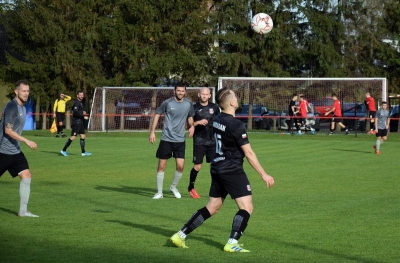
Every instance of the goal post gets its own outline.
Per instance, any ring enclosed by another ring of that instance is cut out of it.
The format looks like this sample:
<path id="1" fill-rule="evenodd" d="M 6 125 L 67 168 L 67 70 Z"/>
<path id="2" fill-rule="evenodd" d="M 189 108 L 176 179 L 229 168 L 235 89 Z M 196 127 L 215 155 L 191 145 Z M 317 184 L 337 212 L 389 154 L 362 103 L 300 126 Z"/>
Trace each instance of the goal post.
<path id="1" fill-rule="evenodd" d="M 358 108 L 363 107 L 364 114 L 366 115 L 364 103 L 366 93 L 369 92 L 375 100 L 378 107 L 382 101 L 385 101 L 388 99 L 386 78 L 281 78 L 259 77 L 220 77 L 218 80 L 218 89 L 228 87 L 235 91 L 239 103 L 239 107 L 244 107 L 252 109 L 253 105 L 257 107 L 261 106 L 268 109 L 269 115 L 262 118 L 269 119 L 271 124 L 265 125 L 273 130 L 278 130 L 282 126 L 281 119 L 287 118 L 288 106 L 293 94 L 303 94 L 306 100 L 316 106 L 313 110 L 320 110 L 315 115 L 316 120 L 327 122 L 330 117 L 325 117 L 325 109 L 326 103 L 332 103 L 331 96 L 334 92 L 341 102 L 343 115 L 344 121 L 348 122 L 352 120 L 352 125 L 361 118 L 357 114 Z M 251 119 L 254 119 L 251 110 L 248 110 L 248 129 L 254 128 Z M 364 124 L 367 118 L 364 116 Z"/>
<path id="2" fill-rule="evenodd" d="M 174 96 L 174 87 L 97 87 L 94 92 L 90 116 L 88 124 L 88 131 L 149 131 L 156 110 L 161 104 L 165 100 Z M 194 102 L 198 102 L 198 94 L 201 87 L 186 87 L 186 97 Z M 214 103 L 215 93 L 215 87 L 209 87 L 211 91 L 212 101 Z M 161 129 L 164 119 L 161 115 L 157 129 Z"/>

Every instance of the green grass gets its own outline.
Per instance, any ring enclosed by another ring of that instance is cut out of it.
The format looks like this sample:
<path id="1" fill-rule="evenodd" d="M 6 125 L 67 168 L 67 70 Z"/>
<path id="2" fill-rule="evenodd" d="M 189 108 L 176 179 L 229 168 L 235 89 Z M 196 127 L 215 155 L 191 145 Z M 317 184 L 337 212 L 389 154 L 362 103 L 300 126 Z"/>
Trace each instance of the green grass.
<path id="1" fill-rule="evenodd" d="M 232 219 L 237 210 L 235 203 L 229 198 L 218 214 L 208 220 L 187 238 L 188 249 L 179 249 L 172 246 L 168 238 L 181 228 L 193 212 L 206 204 L 210 180 L 208 163 L 204 165 L 198 177 L 196 187 L 202 199 L 191 199 L 186 191 L 192 156 L 192 139 L 187 139 L 187 157 L 184 175 L 178 187 L 183 195 L 182 199 L 176 199 L 167 190 L 172 178 L 175 165 L 173 160 L 169 161 L 166 171 L 164 186 L 164 199 L 152 200 L 156 187 L 155 178 L 157 163 L 155 153 L 158 145 L 151 145 L 148 141 L 148 133 L 89 133 L 86 141 L 87 151 L 94 153 L 89 157 L 80 157 L 79 141 L 74 142 L 68 150 L 70 157 L 62 157 L 59 152 L 66 140 L 54 138 L 48 131 L 30 131 L 23 134 L 38 144 L 37 151 L 28 150 L 23 144 L 23 150 L 29 161 L 33 176 L 29 208 L 31 212 L 38 214 L 41 218 L 17 218 L 19 204 L 19 180 L 5 173 L 0 179 L 0 262 L 219 262 L 399 262 L 399 252 L 400 180 L 398 167 L 400 134 L 390 134 L 388 141 L 381 146 L 382 155 L 373 154 L 374 135 L 326 136 L 325 134 L 296 136 L 273 134 L 249 134 L 252 146 L 267 172 L 275 177 L 275 187 L 267 190 L 262 180 L 245 161 L 245 167 L 252 185 L 254 205 L 255 209 L 245 233 L 240 240 L 251 253 L 239 254 L 225 253 L 221 250 L 229 237 Z"/>

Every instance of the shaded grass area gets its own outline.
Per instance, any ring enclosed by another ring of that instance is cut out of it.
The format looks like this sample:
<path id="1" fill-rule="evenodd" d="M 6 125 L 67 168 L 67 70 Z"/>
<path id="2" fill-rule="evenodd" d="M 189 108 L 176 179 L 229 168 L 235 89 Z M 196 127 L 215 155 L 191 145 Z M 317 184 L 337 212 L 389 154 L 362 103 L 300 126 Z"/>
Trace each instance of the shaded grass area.
<path id="1" fill-rule="evenodd" d="M 222 249 L 229 236 L 233 216 L 237 210 L 235 203 L 228 198 L 220 212 L 191 234 L 187 240 L 188 249 L 174 248 L 168 240 L 184 224 L 194 211 L 206 205 L 210 180 L 209 165 L 205 164 L 199 174 L 196 187 L 202 199 L 191 199 L 186 191 L 191 166 L 192 140 L 187 139 L 187 156 L 184 175 L 178 187 L 182 194 L 182 199 L 176 199 L 168 190 L 175 166 L 173 160 L 169 161 L 165 174 L 164 189 L 164 198 L 160 200 L 151 200 L 156 190 L 155 175 L 157 164 L 155 153 L 158 145 L 151 145 L 148 141 L 148 133 L 89 133 L 86 142 L 87 151 L 94 153 L 89 157 L 80 156 L 79 142 L 75 140 L 68 150 L 70 157 L 64 157 L 59 153 L 66 140 L 54 138 L 48 131 L 24 132 L 25 136 L 39 144 L 36 152 L 21 146 L 29 161 L 33 177 L 29 210 L 40 215 L 40 218 L 17 218 L 19 203 L 19 180 L 6 173 L 0 178 L 0 262 L 233 262 L 398 262 L 398 226 L 400 193 L 397 188 L 400 182 L 398 167 L 400 135 L 391 133 L 387 142 L 381 146 L 382 155 L 373 154 L 374 135 L 346 136 L 328 136 L 324 134 L 297 136 L 273 134 L 249 134 L 252 146 L 267 172 L 275 177 L 276 185 L 271 189 L 266 189 L 264 183 L 245 161 L 245 167 L 252 185 L 255 210 L 250 220 L 249 225 L 240 241 L 252 253 L 240 254 L 223 253 Z"/>

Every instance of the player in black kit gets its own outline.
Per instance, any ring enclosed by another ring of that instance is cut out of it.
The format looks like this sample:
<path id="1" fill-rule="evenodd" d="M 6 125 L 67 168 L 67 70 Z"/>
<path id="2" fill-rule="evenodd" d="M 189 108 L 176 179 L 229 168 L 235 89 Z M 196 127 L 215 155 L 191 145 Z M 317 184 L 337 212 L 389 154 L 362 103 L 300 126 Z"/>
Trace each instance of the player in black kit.
<path id="1" fill-rule="evenodd" d="M 245 230 L 251 214 L 253 211 L 252 194 L 249 181 L 243 169 L 243 158 L 246 157 L 251 166 L 257 171 L 265 182 L 268 188 L 274 186 L 274 179 L 264 171 L 249 143 L 245 126 L 242 122 L 234 118 L 235 111 L 238 107 L 237 99 L 234 92 L 228 88 L 223 88 L 217 92 L 217 102 L 222 112 L 214 118 L 213 127 L 214 135 L 216 142 L 216 153 L 211 165 L 211 174 L 212 180 L 210 188 L 208 205 L 196 211 L 179 232 L 178 232 L 171 237 L 171 241 L 178 247 L 183 248 L 187 248 L 185 242 L 186 236 L 198 227 L 206 220 L 218 212 L 228 194 L 234 199 L 238 206 L 239 210 L 234 217 L 230 237 L 224 248 L 225 252 L 249 252 L 249 250 L 243 249 L 237 242 Z"/>
<path id="2" fill-rule="evenodd" d="M 219 107 L 215 104 L 209 101 L 211 95 L 209 87 L 204 87 L 200 89 L 199 94 L 198 94 L 200 102 L 196 103 L 193 105 L 195 113 L 194 119 L 194 123 L 195 129 L 193 137 L 193 161 L 194 165 L 190 173 L 190 180 L 188 190 L 192 198 L 200 198 L 200 196 L 195 189 L 194 186 L 198 173 L 202 166 L 204 156 L 206 156 L 206 162 L 210 163 L 214 157 L 215 153 L 215 143 L 212 124 L 215 116 L 220 113 Z"/>
<path id="3" fill-rule="evenodd" d="M 88 115 L 87 117 L 82 102 L 84 95 L 83 91 L 78 91 L 77 94 L 77 98 L 74 103 L 73 108 L 73 114 L 72 127 L 71 136 L 67 141 L 64 147 L 61 151 L 62 156 L 68 156 L 68 153 L 66 151 L 70 144 L 75 140 L 77 135 L 79 134 L 80 138 L 81 154 L 83 156 L 89 156 L 92 154 L 90 153 L 85 151 L 85 137 L 86 137 L 84 129 L 84 125 L 83 121 L 88 119 Z"/>

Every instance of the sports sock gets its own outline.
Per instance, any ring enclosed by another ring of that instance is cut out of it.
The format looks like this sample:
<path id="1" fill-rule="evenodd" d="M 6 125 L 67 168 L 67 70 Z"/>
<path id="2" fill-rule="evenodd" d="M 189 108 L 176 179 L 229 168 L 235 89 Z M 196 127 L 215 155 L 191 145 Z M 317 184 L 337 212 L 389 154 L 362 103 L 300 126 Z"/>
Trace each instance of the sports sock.
<path id="1" fill-rule="evenodd" d="M 82 153 L 85 153 L 85 139 L 80 139 L 80 144 Z"/>
<path id="2" fill-rule="evenodd" d="M 206 220 L 212 216 L 206 207 L 203 207 L 195 212 L 192 216 L 183 227 L 180 231 L 181 232 L 185 235 L 187 235 L 189 234 L 198 227 Z"/>
<path id="3" fill-rule="evenodd" d="M 247 224 L 250 218 L 250 214 L 245 210 L 242 209 L 238 211 L 233 220 L 232 227 L 232 229 L 230 237 L 228 241 L 234 242 L 240 239 L 240 238 L 247 226 Z"/>
<path id="4" fill-rule="evenodd" d="M 156 176 L 157 186 L 158 193 L 162 194 L 163 190 L 163 184 L 164 176 L 164 172 L 158 172 Z"/>
<path id="5" fill-rule="evenodd" d="M 176 188 L 177 184 L 178 184 L 180 179 L 181 179 L 182 175 L 182 173 L 179 173 L 179 172 L 175 170 L 174 174 L 174 178 L 171 184 L 171 188 Z"/>
<path id="6" fill-rule="evenodd" d="M 191 191 L 194 187 L 195 182 L 198 174 L 198 170 L 197 172 L 193 167 L 190 173 L 190 180 L 188 188 L 188 191 Z"/>
<path id="7" fill-rule="evenodd" d="M 381 142 L 379 141 L 381 140 L 377 140 L 376 143 L 376 151 L 379 151 Z"/>
<path id="8" fill-rule="evenodd" d="M 68 147 L 69 147 L 72 142 L 72 140 L 70 139 L 68 139 L 63 149 L 63 151 L 66 151 Z"/>
<path id="9" fill-rule="evenodd" d="M 19 191 L 20 195 L 20 208 L 19 213 L 23 213 L 27 211 L 27 207 L 29 199 L 30 194 L 30 190 L 31 178 L 22 178 L 20 182 L 20 187 Z"/>
<path id="10" fill-rule="evenodd" d="M 370 128 L 371 130 L 375 130 L 375 126 L 374 122 L 371 122 L 370 124 Z"/>

